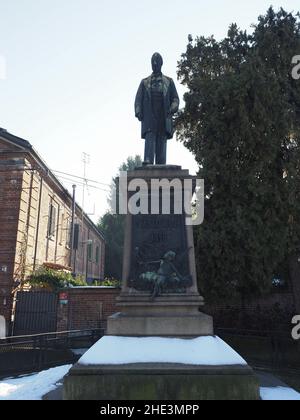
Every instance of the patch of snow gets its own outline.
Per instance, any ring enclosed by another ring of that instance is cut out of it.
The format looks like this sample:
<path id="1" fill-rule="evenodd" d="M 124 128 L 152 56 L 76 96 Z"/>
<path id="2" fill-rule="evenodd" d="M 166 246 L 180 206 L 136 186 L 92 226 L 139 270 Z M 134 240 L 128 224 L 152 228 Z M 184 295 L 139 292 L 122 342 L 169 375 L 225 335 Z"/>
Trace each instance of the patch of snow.
<path id="1" fill-rule="evenodd" d="M 47 370 L 33 375 L 20 377 L 16 379 L 7 379 L 0 382 L 0 400 L 41 400 L 43 396 L 57 388 L 59 382 L 68 372 L 73 365 L 68 365 Z"/>
<path id="2" fill-rule="evenodd" d="M 247 365 L 244 359 L 228 345 L 218 337 L 201 337 L 194 339 L 161 338 L 157 337 L 142 338 L 128 337 L 119 337 L 107 336 L 100 339 L 92 348 L 91 347 L 79 361 L 80 365 L 93 365 L 97 364 L 110 365 L 118 365 L 144 363 L 168 363 L 194 365 L 217 366 L 226 365 Z"/>
<path id="3" fill-rule="evenodd" d="M 294 390 L 290 388 L 286 387 L 275 387 L 271 388 L 261 388 L 260 392 L 262 400 L 269 401 L 300 401 L 300 394 Z"/>

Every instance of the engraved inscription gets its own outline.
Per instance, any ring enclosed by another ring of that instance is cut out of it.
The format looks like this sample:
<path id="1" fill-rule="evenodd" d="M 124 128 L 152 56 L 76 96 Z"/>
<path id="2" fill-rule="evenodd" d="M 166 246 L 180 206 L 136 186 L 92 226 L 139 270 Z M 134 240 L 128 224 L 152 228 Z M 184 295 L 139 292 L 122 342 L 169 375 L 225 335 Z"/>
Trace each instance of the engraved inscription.
<path id="1" fill-rule="evenodd" d="M 173 263 L 175 267 L 182 276 L 182 281 L 166 284 L 163 292 L 184 293 L 187 286 L 189 275 L 190 277 L 188 258 L 189 251 L 187 245 L 185 218 L 183 215 L 138 215 L 133 217 L 132 224 L 132 241 L 131 264 L 129 286 L 141 291 L 151 291 L 153 287 L 152 283 L 143 282 L 144 274 L 150 272 L 154 273 L 158 271 L 163 261 L 164 255 L 171 251 L 175 254 Z"/>

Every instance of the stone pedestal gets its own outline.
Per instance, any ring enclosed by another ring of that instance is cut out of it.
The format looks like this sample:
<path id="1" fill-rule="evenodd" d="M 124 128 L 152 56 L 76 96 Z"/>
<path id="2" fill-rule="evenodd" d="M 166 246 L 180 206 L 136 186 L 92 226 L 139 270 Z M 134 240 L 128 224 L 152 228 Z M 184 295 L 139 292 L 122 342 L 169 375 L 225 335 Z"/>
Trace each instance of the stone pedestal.
<path id="1" fill-rule="evenodd" d="M 158 214 L 140 215 L 127 214 L 125 235 L 122 291 L 118 301 L 119 313 L 109 318 L 107 330 L 107 335 L 140 336 L 169 336 L 196 337 L 206 335 L 213 335 L 213 319 L 199 311 L 204 304 L 204 299 L 198 293 L 193 234 L 193 226 L 186 224 L 187 213 L 175 214 L 176 203 L 182 198 L 182 207 L 184 211 L 183 194 L 189 188 L 193 191 L 195 187 L 195 177 L 191 176 L 187 170 L 183 170 L 177 166 L 147 166 L 128 173 L 127 186 L 133 180 L 139 179 L 145 181 L 145 190 L 140 192 L 149 201 L 149 210 L 151 206 L 151 199 L 159 194 L 149 188 L 153 180 L 166 180 L 172 185 L 182 187 L 182 194 L 176 193 L 171 188 L 170 201 L 171 214 L 163 214 L 161 206 Z M 148 291 L 144 289 L 139 278 L 143 271 L 157 270 L 159 265 L 153 265 L 150 261 L 159 261 L 169 250 L 177 254 L 173 264 L 183 276 L 191 278 L 189 284 L 176 291 L 168 290 L 151 300 L 151 284 Z M 143 257 L 145 261 L 138 261 Z M 162 205 L 162 196 L 160 200 Z"/>
<path id="2" fill-rule="evenodd" d="M 86 367 L 78 365 L 65 380 L 64 395 L 64 400 L 129 401 L 195 401 L 218 400 L 260 400 L 258 379 L 254 375 L 252 369 L 248 367 L 216 367 L 198 367 L 186 365 L 158 364 L 135 364 L 133 365 L 107 366 L 92 366 Z"/>
<path id="3" fill-rule="evenodd" d="M 68 376 L 65 380 L 64 398 L 70 400 L 158 400 L 169 401 L 192 400 L 196 401 L 209 400 L 254 400 L 259 399 L 258 380 L 242 358 L 223 341 L 215 337 L 202 337 L 195 339 L 112 337 L 107 336 L 102 339 L 82 357 L 78 365 L 72 368 Z"/>
<path id="4" fill-rule="evenodd" d="M 149 296 L 145 295 L 144 297 L 140 296 L 137 300 L 133 301 L 131 297 L 127 297 L 127 301 L 123 295 L 119 302 L 121 312 L 111 316 L 108 320 L 108 327 L 107 334 L 114 336 L 139 336 L 144 337 L 148 336 L 173 337 L 195 337 L 213 335 L 213 318 L 200 312 L 199 309 L 203 301 L 196 296 L 190 296 L 182 302 L 178 296 L 172 296 L 156 298 L 155 302 L 149 302 Z"/>
<path id="5" fill-rule="evenodd" d="M 186 214 L 177 214 L 174 210 L 181 196 L 172 192 L 171 197 L 171 214 L 164 214 L 160 205 L 158 214 L 128 214 L 126 221 L 122 291 L 118 300 L 119 312 L 108 319 L 107 335 L 90 350 L 98 356 L 90 363 L 82 360 L 72 368 L 65 380 L 64 389 L 64 399 L 71 400 L 216 400 L 252 400 L 259 399 L 259 391 L 258 382 L 251 368 L 244 362 L 221 364 L 216 361 L 228 352 L 225 343 L 215 346 L 213 318 L 200 312 L 205 300 L 198 293 L 193 234 L 193 227 L 186 223 Z M 130 185 L 131 181 L 142 180 L 145 186 L 141 188 L 141 198 L 150 201 L 149 187 L 153 179 L 173 181 L 183 185 L 185 180 L 189 180 L 191 190 L 195 189 L 195 177 L 190 176 L 189 172 L 176 166 L 150 166 L 129 172 L 125 188 Z M 157 337 L 161 340 L 179 338 L 180 345 L 176 339 L 167 350 L 163 363 L 161 363 L 161 342 L 158 343 L 155 357 L 149 353 L 145 361 L 144 352 L 147 345 L 142 348 L 134 361 L 128 362 L 128 355 L 133 355 L 140 342 L 135 342 L 125 350 L 120 340 L 154 340 L 150 337 Z M 178 361 L 175 356 L 183 352 L 178 348 L 183 344 L 184 348 L 188 342 L 188 357 L 202 352 L 205 356 L 191 365 L 186 361 Z M 189 347 L 188 341 L 198 337 L 201 342 L 196 350 Z M 162 267 L 170 273 L 166 276 L 157 277 Z M 206 364 L 207 355 L 213 355 L 213 364 Z M 108 362 L 104 363 L 105 355 L 114 354 Z M 132 197 L 133 193 L 128 193 L 128 203 Z M 201 340 L 210 344 L 204 348 Z"/>

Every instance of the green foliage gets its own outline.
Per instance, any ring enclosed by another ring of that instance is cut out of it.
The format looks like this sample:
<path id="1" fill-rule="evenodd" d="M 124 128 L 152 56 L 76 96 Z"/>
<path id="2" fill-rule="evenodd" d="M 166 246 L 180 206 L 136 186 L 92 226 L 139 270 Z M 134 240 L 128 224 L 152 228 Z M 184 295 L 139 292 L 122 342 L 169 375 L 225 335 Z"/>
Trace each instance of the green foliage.
<path id="1" fill-rule="evenodd" d="M 116 278 L 121 278 L 122 274 L 123 242 L 124 244 L 124 228 L 125 220 L 124 216 L 117 215 L 113 215 L 107 212 L 101 219 L 98 225 L 105 237 L 106 241 L 105 264 L 105 275 L 109 277 Z"/>
<path id="2" fill-rule="evenodd" d="M 100 286 L 111 287 L 120 288 L 121 286 L 121 281 L 114 279 L 110 279 L 106 278 L 104 281 L 98 282 L 97 281 L 96 286 Z"/>
<path id="3" fill-rule="evenodd" d="M 178 137 L 194 155 L 199 165 L 199 175 L 206 182 L 205 223 L 196 230 L 197 258 L 200 285 L 207 297 L 212 300 L 245 296 L 265 292 L 270 288 L 273 276 L 292 254 L 299 252 L 300 224 L 299 176 L 300 166 L 300 82 L 292 78 L 292 57 L 300 53 L 300 16 L 287 13 L 282 9 L 276 14 L 271 7 L 265 16 L 260 16 L 251 36 L 232 24 L 226 38 L 218 43 L 214 38 L 199 37 L 194 41 L 190 35 L 186 52 L 179 63 L 179 77 L 188 90 L 185 96 L 186 108 L 180 112 L 177 121 Z"/>
<path id="4" fill-rule="evenodd" d="M 134 157 L 131 156 L 127 158 L 126 162 L 122 163 L 119 168 L 118 173 L 112 180 L 110 189 L 111 189 L 108 199 L 109 208 L 109 212 L 110 214 L 114 213 L 114 211 L 116 205 L 118 209 L 118 176 L 119 178 L 121 172 L 125 172 L 132 171 L 136 168 L 142 166 L 142 159 L 138 154 Z M 114 203 L 114 198 L 115 194 L 117 197 L 117 201 L 115 205 Z"/>
<path id="5" fill-rule="evenodd" d="M 53 270 L 49 268 L 41 267 L 30 276 L 28 280 L 28 284 L 33 287 L 44 288 L 49 289 L 55 291 L 68 287 L 87 286 L 86 282 L 79 277 L 74 279 L 70 272 L 59 271 Z"/>
<path id="6" fill-rule="evenodd" d="M 119 172 L 112 182 L 111 191 L 108 201 L 110 208 L 108 212 L 100 219 L 98 226 L 105 236 L 106 240 L 105 265 L 105 276 L 109 278 L 118 279 L 122 278 L 123 248 L 124 241 L 125 215 L 113 214 L 114 205 L 113 204 L 113 197 L 115 190 L 118 190 L 118 184 L 117 180 L 121 171 L 126 172 L 134 169 L 142 165 L 142 160 L 140 156 L 136 156 L 134 157 L 130 157 L 119 167 Z"/>

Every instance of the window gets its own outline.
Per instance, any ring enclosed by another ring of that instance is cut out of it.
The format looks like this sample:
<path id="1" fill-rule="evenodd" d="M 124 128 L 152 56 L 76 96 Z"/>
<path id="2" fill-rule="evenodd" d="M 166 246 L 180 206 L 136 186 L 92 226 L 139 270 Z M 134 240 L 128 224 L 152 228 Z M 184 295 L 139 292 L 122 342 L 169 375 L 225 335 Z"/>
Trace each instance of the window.
<path id="1" fill-rule="evenodd" d="M 65 217 L 66 217 L 64 213 L 61 216 L 60 234 L 60 236 L 59 244 L 61 245 L 64 245 L 65 227 L 65 223 L 66 221 Z"/>
<path id="2" fill-rule="evenodd" d="M 56 208 L 52 205 L 54 204 L 50 204 L 49 208 L 49 212 L 48 229 L 48 237 L 52 238 L 53 237 L 55 236 L 56 228 L 56 212 L 57 214 Z"/>
<path id="3" fill-rule="evenodd" d="M 88 261 L 91 262 L 92 262 L 92 245 L 90 242 L 87 247 L 87 251 Z"/>
<path id="4" fill-rule="evenodd" d="M 98 245 L 96 248 L 95 260 L 97 265 L 99 265 L 100 257 L 100 250 Z"/>
<path id="5" fill-rule="evenodd" d="M 71 220 L 69 216 L 66 220 L 66 224 L 65 233 L 66 231 L 65 237 L 66 247 L 69 248 L 71 247 Z"/>

